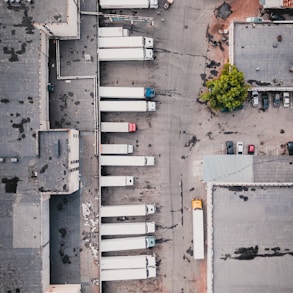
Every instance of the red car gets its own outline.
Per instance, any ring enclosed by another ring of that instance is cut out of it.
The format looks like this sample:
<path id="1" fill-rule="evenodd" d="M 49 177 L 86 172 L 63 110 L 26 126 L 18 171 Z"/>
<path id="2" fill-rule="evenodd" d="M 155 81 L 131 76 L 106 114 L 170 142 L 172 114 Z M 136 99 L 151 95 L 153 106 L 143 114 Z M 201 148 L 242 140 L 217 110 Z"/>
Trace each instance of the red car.
<path id="1" fill-rule="evenodd" d="M 248 146 L 248 154 L 253 155 L 254 155 L 255 151 L 255 146 L 251 144 L 249 145 Z"/>

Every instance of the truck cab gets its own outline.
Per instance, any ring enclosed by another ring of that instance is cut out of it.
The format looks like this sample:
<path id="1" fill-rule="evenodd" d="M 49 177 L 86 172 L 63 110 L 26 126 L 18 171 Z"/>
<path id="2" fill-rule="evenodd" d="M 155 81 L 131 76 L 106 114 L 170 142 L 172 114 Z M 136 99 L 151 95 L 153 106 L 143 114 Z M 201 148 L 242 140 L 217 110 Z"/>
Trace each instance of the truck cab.
<path id="1" fill-rule="evenodd" d="M 150 0 L 150 8 L 153 9 L 157 9 L 158 7 L 158 0 Z"/>
<path id="2" fill-rule="evenodd" d="M 136 132 L 136 124 L 134 123 L 129 123 L 128 126 L 128 132 Z"/>
<path id="3" fill-rule="evenodd" d="M 153 50 L 151 49 L 145 49 L 144 54 L 145 52 L 144 60 L 153 60 L 154 58 L 153 54 Z"/>
<path id="4" fill-rule="evenodd" d="M 156 240 L 155 236 L 147 236 L 145 237 L 146 243 L 146 248 L 150 248 L 155 246 L 155 242 Z"/>
<path id="5" fill-rule="evenodd" d="M 173 4 L 174 0 L 167 0 L 164 5 L 164 9 L 166 9 L 166 10 Z"/>
<path id="6" fill-rule="evenodd" d="M 144 44 L 143 44 L 145 48 L 153 48 L 154 44 L 153 38 L 146 37 L 142 38 L 144 39 Z"/>
<path id="7" fill-rule="evenodd" d="M 192 208 L 193 210 L 200 209 L 202 210 L 202 205 L 203 207 L 202 202 L 202 200 L 200 199 L 193 199 L 192 202 Z"/>
<path id="8" fill-rule="evenodd" d="M 145 88 L 145 95 L 146 99 L 153 99 L 155 96 L 155 90 L 152 88 Z"/>

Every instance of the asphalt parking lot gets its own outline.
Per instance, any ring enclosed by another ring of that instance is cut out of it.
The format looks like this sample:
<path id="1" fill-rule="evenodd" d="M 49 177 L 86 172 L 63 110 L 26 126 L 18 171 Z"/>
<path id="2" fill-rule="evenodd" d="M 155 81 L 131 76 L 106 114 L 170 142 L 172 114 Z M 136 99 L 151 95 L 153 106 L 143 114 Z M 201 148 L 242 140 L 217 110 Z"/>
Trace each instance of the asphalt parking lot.
<path id="1" fill-rule="evenodd" d="M 155 27 L 135 23 L 132 31 L 133 35 L 144 35 L 154 38 L 156 60 L 148 62 L 110 62 L 101 64 L 101 85 L 132 86 L 153 86 L 157 92 L 157 109 L 156 113 L 122 114 L 107 114 L 102 121 L 126 121 L 138 123 L 138 132 L 129 134 L 107 134 L 103 139 L 112 143 L 126 143 L 135 145 L 135 154 L 144 155 L 154 155 L 156 160 L 155 167 L 106 168 L 105 172 L 114 175 L 133 175 L 136 179 L 135 188 L 110 188 L 102 190 L 102 204 L 154 202 L 158 204 L 158 213 L 151 218 L 157 225 L 157 245 L 151 252 L 156 253 L 158 263 L 157 278 L 138 282 L 107 282 L 104 287 L 105 292 L 205 292 L 206 261 L 195 261 L 192 256 L 192 232 L 191 199 L 197 197 L 205 198 L 205 187 L 202 181 L 202 155 L 207 154 L 223 154 L 225 141 L 243 141 L 245 153 L 248 144 L 254 144 L 256 148 L 256 155 L 275 154 L 282 155 L 285 149 L 280 146 L 290 140 L 291 126 L 293 119 L 292 109 L 274 108 L 270 105 L 266 112 L 252 107 L 249 101 L 244 105 L 244 109 L 233 113 L 214 113 L 197 100 L 202 84 L 201 75 L 207 72 L 206 66 L 213 58 L 213 51 L 220 48 L 209 49 L 206 37 L 207 26 L 214 9 L 221 3 L 217 1 L 210 2 L 200 1 L 178 1 L 167 11 L 163 11 L 162 6 L 156 11 L 139 11 L 139 15 L 152 16 L 155 21 Z"/>

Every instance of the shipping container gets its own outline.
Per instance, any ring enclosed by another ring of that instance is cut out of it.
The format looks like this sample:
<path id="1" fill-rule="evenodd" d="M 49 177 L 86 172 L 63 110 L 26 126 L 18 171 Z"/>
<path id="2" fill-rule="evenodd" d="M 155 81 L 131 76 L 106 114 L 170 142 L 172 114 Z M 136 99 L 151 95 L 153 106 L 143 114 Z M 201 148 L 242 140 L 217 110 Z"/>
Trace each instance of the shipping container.
<path id="1" fill-rule="evenodd" d="M 152 49 L 140 48 L 117 48 L 115 49 L 98 49 L 98 57 L 99 61 L 136 61 L 153 60 L 153 51 Z"/>
<path id="2" fill-rule="evenodd" d="M 101 274 L 100 277 L 101 281 L 109 281 L 130 280 L 134 280 L 147 279 L 156 277 L 156 268 L 150 267 L 151 268 L 146 268 L 126 269 L 106 270 L 101 270 Z"/>
<path id="3" fill-rule="evenodd" d="M 135 132 L 136 130 L 136 125 L 135 123 L 123 122 L 101 122 L 101 132 Z"/>
<path id="4" fill-rule="evenodd" d="M 98 38 L 98 47 L 101 48 L 107 49 L 108 48 L 153 48 L 153 44 L 154 44 L 153 38 L 138 36 L 125 37 L 121 36 L 123 37 L 109 37 L 105 38 L 101 37 Z"/>
<path id="5" fill-rule="evenodd" d="M 102 235 L 142 235 L 152 233 L 156 232 L 155 231 L 155 222 L 137 222 L 135 223 L 105 223 L 101 224 L 101 228 L 100 233 Z"/>
<path id="6" fill-rule="evenodd" d="M 101 145 L 100 146 L 100 153 L 103 154 L 129 154 L 133 153 L 134 148 L 133 145 L 123 144 L 103 144 Z"/>
<path id="7" fill-rule="evenodd" d="M 153 255 L 136 255 L 134 256 L 115 256 L 101 257 L 100 266 L 101 270 L 126 269 L 141 268 L 153 267 L 156 267 L 156 257 Z"/>
<path id="8" fill-rule="evenodd" d="M 102 86 L 100 87 L 99 88 L 99 96 L 104 99 L 134 99 L 151 99 L 155 97 L 155 91 L 153 88 L 147 87 L 148 88 L 140 87 L 110 87 Z"/>
<path id="9" fill-rule="evenodd" d="M 103 187 L 112 187 L 129 186 L 133 186 L 134 184 L 134 177 L 132 176 L 101 176 L 100 179 L 100 186 Z"/>
<path id="10" fill-rule="evenodd" d="M 100 158 L 100 165 L 103 166 L 154 166 L 155 160 L 154 162 L 154 157 L 146 156 L 121 156 L 115 155 L 117 156 L 109 155 L 101 155 Z"/>
<path id="11" fill-rule="evenodd" d="M 156 210 L 156 205 L 154 204 L 136 204 L 134 205 L 117 205 L 101 206 L 100 211 L 100 217 L 116 217 L 135 216 L 143 216 L 147 215 L 154 214 Z"/>
<path id="12" fill-rule="evenodd" d="M 151 112 L 156 111 L 156 104 L 155 102 L 145 101 L 120 101 L 114 100 L 116 101 L 100 101 L 99 106 L 100 104 L 100 111 L 103 112 Z"/>
<path id="13" fill-rule="evenodd" d="M 204 222 L 203 215 L 202 200 L 200 199 L 193 199 L 192 202 L 193 223 L 193 254 L 195 259 L 204 259 Z"/>
<path id="14" fill-rule="evenodd" d="M 103 252 L 119 251 L 130 250 L 142 249 L 151 248 L 155 246 L 155 237 L 153 236 L 141 236 L 137 237 L 120 238 L 106 239 L 102 239 L 100 242 L 100 251 Z"/>

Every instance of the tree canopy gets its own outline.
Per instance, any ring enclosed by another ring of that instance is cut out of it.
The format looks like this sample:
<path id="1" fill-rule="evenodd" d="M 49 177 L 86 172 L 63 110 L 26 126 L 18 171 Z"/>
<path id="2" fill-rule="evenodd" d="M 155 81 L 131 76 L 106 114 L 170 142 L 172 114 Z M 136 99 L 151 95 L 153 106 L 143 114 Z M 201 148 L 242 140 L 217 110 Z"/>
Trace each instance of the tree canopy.
<path id="1" fill-rule="evenodd" d="M 219 77 L 219 78 L 211 80 L 206 82 L 206 84 L 208 91 L 201 94 L 201 99 L 204 101 L 208 101 L 211 108 L 217 110 L 227 109 L 228 111 L 232 111 L 236 108 L 242 106 L 243 102 L 244 102 L 248 95 L 248 90 L 249 86 L 245 84 L 244 74 L 238 70 L 236 66 L 226 63 Z"/>

